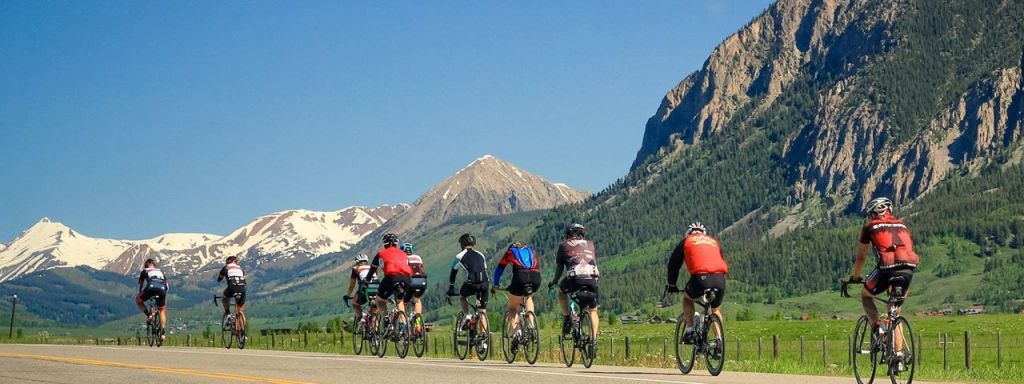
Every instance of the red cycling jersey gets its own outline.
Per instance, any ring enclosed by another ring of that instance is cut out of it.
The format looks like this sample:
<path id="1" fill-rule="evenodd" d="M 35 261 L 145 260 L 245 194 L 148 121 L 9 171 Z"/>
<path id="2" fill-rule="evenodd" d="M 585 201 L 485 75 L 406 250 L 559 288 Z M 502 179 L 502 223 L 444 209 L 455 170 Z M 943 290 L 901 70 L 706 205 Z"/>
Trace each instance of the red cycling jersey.
<path id="1" fill-rule="evenodd" d="M 699 232 L 687 236 L 683 241 L 684 260 L 690 275 L 707 274 L 728 274 L 728 268 L 721 251 L 718 241 L 710 236 Z"/>
<path id="2" fill-rule="evenodd" d="M 916 267 L 919 262 L 919 257 L 913 250 L 913 244 L 909 230 L 903 222 L 890 214 L 886 214 L 881 217 L 872 219 L 863 226 L 859 240 L 861 244 L 872 244 L 878 256 L 878 269 L 885 269 L 899 267 Z"/>
<path id="3" fill-rule="evenodd" d="M 412 276 L 413 272 L 408 262 L 408 257 L 405 252 L 396 247 L 387 247 L 378 252 L 371 264 L 371 274 L 376 271 L 377 267 L 383 262 L 384 276 L 392 276 L 397 275 L 408 276 Z"/>

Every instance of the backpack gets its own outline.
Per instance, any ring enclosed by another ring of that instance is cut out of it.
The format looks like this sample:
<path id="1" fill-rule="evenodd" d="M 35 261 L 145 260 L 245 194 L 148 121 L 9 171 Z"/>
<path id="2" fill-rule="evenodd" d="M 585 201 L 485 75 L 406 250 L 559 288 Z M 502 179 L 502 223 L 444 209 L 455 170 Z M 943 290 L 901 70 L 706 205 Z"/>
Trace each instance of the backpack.
<path id="1" fill-rule="evenodd" d="M 510 249 L 516 261 L 527 269 L 534 270 L 538 268 L 539 261 L 534 252 L 528 245 L 523 247 L 511 247 Z"/>

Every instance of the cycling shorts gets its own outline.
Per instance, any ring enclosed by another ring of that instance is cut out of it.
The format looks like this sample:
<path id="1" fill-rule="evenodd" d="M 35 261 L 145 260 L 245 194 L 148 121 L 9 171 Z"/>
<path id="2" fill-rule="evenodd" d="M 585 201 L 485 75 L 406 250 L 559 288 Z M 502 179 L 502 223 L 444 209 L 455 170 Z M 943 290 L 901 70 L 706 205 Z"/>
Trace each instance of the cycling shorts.
<path id="1" fill-rule="evenodd" d="M 876 269 L 870 273 L 865 281 L 865 288 L 873 295 L 878 295 L 894 287 L 891 286 L 890 279 L 898 276 L 904 278 L 906 282 L 902 285 L 903 291 L 903 298 L 907 297 L 909 293 L 909 289 L 913 276 L 914 268 L 891 268 L 889 269 Z"/>
<path id="2" fill-rule="evenodd" d="M 166 290 L 162 288 L 158 287 L 151 287 L 143 290 L 140 294 L 142 301 L 144 302 L 155 296 L 159 296 L 156 300 L 156 304 L 158 308 L 164 308 L 166 305 Z"/>
<path id="3" fill-rule="evenodd" d="M 240 306 L 245 306 L 246 288 L 244 285 L 230 285 L 223 291 L 222 295 L 225 297 L 235 297 L 235 303 Z"/>
<path id="4" fill-rule="evenodd" d="M 461 297 L 468 297 L 476 295 L 479 299 L 481 308 L 486 308 L 489 296 L 489 291 L 488 284 L 485 282 L 477 284 L 465 283 L 461 286 L 459 293 Z"/>
<path id="5" fill-rule="evenodd" d="M 410 284 L 410 277 L 403 275 L 392 275 L 384 277 L 380 284 L 377 296 L 378 297 L 385 300 L 389 299 L 393 295 L 401 295 L 396 297 L 396 300 L 404 300 L 405 296 L 405 292 L 408 288 Z M 400 284 L 404 284 L 403 288 L 398 287 Z"/>
<path id="6" fill-rule="evenodd" d="M 525 296 L 534 292 L 541 286 L 541 276 L 539 271 L 522 271 L 522 272 L 513 272 L 512 280 L 507 289 L 509 294 L 517 296 Z"/>
<path id="7" fill-rule="evenodd" d="M 726 274 L 699 274 L 695 275 L 691 275 L 684 288 L 685 294 L 690 298 L 696 300 L 703 296 L 706 289 L 717 289 L 716 297 L 708 304 L 713 308 L 717 308 L 721 306 L 726 290 Z"/>
<path id="8" fill-rule="evenodd" d="M 579 305 L 585 308 L 597 307 L 599 303 L 598 279 L 578 279 L 570 277 L 566 277 L 560 282 L 559 287 L 563 293 L 568 294 L 577 293 L 576 298 Z M 585 288 L 589 293 L 578 293 L 577 292 Z"/>

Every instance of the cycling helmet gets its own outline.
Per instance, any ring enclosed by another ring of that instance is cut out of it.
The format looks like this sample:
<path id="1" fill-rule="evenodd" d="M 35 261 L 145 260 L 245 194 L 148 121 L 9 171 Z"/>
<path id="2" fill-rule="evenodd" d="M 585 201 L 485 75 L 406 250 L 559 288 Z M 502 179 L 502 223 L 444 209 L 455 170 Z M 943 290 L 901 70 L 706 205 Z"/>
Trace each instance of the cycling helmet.
<path id="1" fill-rule="evenodd" d="M 230 256 L 226 258 L 225 263 L 228 264 L 237 262 L 238 258 L 235 256 Z"/>
<path id="2" fill-rule="evenodd" d="M 706 233 L 706 226 L 699 222 L 693 222 L 687 226 L 687 235 L 691 234 L 695 232 Z"/>
<path id="3" fill-rule="evenodd" d="M 408 254 L 412 254 L 414 249 L 413 244 L 409 243 L 410 242 L 405 242 L 400 245 L 400 249 Z"/>
<path id="4" fill-rule="evenodd" d="M 575 237 L 578 238 L 583 238 L 586 233 L 586 229 L 583 225 L 576 223 L 568 225 L 565 229 L 565 238 L 571 238 Z"/>
<path id="5" fill-rule="evenodd" d="M 867 203 L 866 208 L 866 213 L 879 215 L 887 211 L 891 212 L 892 206 L 892 202 L 889 198 L 885 197 L 879 197 L 871 200 Z"/>
<path id="6" fill-rule="evenodd" d="M 519 242 L 511 242 L 508 247 L 509 249 L 516 248 L 522 248 L 526 246 L 523 243 Z"/>
<path id="7" fill-rule="evenodd" d="M 152 266 L 156 267 L 156 262 L 154 259 L 150 258 L 146 260 L 145 261 L 143 267 L 144 268 Z"/>
<path id="8" fill-rule="evenodd" d="M 359 254 L 355 259 L 356 263 L 363 262 L 368 262 L 369 259 L 367 254 Z"/>
<path id="9" fill-rule="evenodd" d="M 460 236 L 458 241 L 459 241 L 460 246 L 464 248 L 470 246 L 474 246 L 476 242 L 475 237 L 468 233 L 465 233 Z"/>
<path id="10" fill-rule="evenodd" d="M 398 244 L 399 243 L 399 239 L 397 235 L 392 233 L 386 233 L 382 238 L 382 240 L 383 244 L 387 245 L 391 245 L 393 246 Z"/>

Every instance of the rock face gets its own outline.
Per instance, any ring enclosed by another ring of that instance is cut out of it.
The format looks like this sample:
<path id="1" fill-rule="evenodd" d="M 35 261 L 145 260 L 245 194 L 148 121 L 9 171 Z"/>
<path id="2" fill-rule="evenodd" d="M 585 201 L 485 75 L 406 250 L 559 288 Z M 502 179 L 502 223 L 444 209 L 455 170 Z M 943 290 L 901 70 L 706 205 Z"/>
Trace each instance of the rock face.
<path id="1" fill-rule="evenodd" d="M 442 224 L 449 219 L 463 216 L 489 214 L 496 215 L 550 208 L 556 206 L 580 201 L 590 196 L 590 192 L 574 190 L 564 184 L 550 182 L 541 177 L 522 170 L 509 163 L 490 155 L 477 159 L 448 178 L 434 186 L 419 198 L 404 212 L 397 215 L 374 234 L 395 233 L 405 237 L 413 237 Z"/>
<path id="2" fill-rule="evenodd" d="M 987 31 L 970 26 L 977 20 L 960 23 L 961 11 L 945 2 L 848 0 L 780 0 L 718 46 L 699 70 L 689 75 L 667 93 L 656 113 L 648 121 L 633 169 L 668 159 L 672 153 L 735 130 L 783 132 L 772 139 L 782 147 L 778 165 L 785 168 L 792 193 L 798 200 L 813 192 L 854 207 L 873 194 L 891 195 L 898 201 L 907 201 L 927 191 L 956 167 L 971 165 L 1021 140 L 1023 127 L 1024 97 L 1021 69 L 1023 57 L 1018 39 L 1022 19 L 1011 16 L 1023 11 L 1020 2 L 988 2 L 984 8 L 1003 29 Z M 915 78 L 915 56 L 936 59 L 960 70 L 944 68 Z M 956 43 L 942 51 L 922 51 L 920 40 L 929 38 Z M 794 110 L 790 128 L 773 126 L 769 118 L 788 108 Z M 809 108 L 802 110 L 791 98 L 779 104 L 789 92 L 807 94 Z M 934 73 L 949 79 L 920 96 L 912 91 L 931 85 Z M 937 32 L 921 27 L 926 12 L 934 12 L 942 23 L 930 20 Z M 1011 34 L 1004 43 L 993 43 L 1005 29 Z M 922 96 L 936 102 L 906 103 Z M 904 71 L 893 75 L 892 67 Z M 990 59 L 1011 56 L 1010 60 Z"/>

